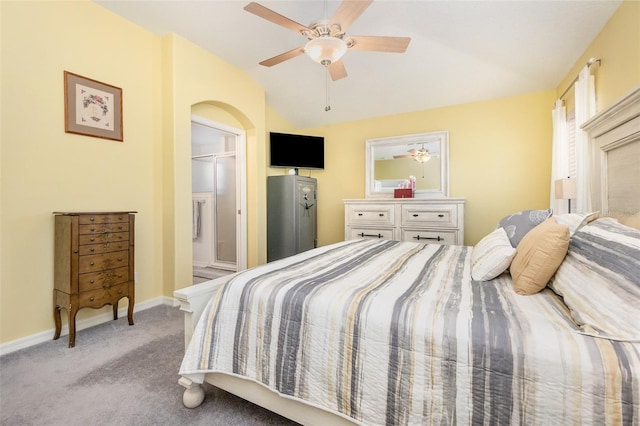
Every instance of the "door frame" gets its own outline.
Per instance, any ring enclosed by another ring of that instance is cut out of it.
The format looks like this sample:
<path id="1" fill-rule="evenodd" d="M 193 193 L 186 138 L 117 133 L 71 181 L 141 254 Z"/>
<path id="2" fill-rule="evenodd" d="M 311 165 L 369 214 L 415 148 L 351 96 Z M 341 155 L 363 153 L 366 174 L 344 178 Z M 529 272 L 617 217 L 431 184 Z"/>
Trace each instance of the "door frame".
<path id="1" fill-rule="evenodd" d="M 239 271 L 247 269 L 247 220 L 246 195 L 247 191 L 246 184 L 246 132 L 242 129 L 237 128 L 192 114 L 191 117 L 191 122 L 199 124 L 223 132 L 234 135 L 236 139 L 236 209 L 237 213 L 236 218 L 236 269 Z"/>

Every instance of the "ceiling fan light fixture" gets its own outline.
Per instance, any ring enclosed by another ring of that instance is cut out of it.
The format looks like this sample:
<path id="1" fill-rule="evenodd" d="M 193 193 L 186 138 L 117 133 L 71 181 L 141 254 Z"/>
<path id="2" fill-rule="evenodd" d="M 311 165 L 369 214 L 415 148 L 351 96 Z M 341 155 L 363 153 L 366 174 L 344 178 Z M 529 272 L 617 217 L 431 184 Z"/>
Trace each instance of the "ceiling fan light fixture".
<path id="1" fill-rule="evenodd" d="M 321 36 L 311 40 L 304 46 L 304 51 L 312 60 L 325 66 L 327 66 L 334 62 L 338 61 L 347 51 L 347 46 L 346 42 L 339 38 L 331 36 Z"/>
<path id="2" fill-rule="evenodd" d="M 430 160 L 431 156 L 428 151 L 419 151 L 414 157 L 417 162 L 424 163 L 428 162 Z"/>

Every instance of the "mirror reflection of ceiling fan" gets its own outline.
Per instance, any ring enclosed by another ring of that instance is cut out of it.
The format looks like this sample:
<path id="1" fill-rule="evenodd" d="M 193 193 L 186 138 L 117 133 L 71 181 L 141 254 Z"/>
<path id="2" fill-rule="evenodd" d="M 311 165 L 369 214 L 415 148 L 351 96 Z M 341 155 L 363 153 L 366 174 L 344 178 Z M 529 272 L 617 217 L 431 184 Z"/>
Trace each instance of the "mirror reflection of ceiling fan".
<path id="1" fill-rule="evenodd" d="M 393 157 L 394 159 L 401 158 L 414 158 L 417 162 L 424 163 L 430 160 L 431 156 L 430 152 L 425 148 L 423 143 L 421 149 L 412 149 L 408 150 L 408 154 L 394 155 Z"/>
<path id="2" fill-rule="evenodd" d="M 254 2 L 249 3 L 244 9 L 253 14 L 302 35 L 308 39 L 307 45 L 296 48 L 260 62 L 260 65 L 270 67 L 305 53 L 313 60 L 326 67 L 333 81 L 346 77 L 347 73 L 341 58 L 349 50 L 374 51 L 404 53 L 411 39 L 407 37 L 363 36 L 347 36 L 346 31 L 374 0 L 344 0 L 330 19 L 325 19 L 312 22 L 308 27 L 298 23 L 263 6 Z"/>

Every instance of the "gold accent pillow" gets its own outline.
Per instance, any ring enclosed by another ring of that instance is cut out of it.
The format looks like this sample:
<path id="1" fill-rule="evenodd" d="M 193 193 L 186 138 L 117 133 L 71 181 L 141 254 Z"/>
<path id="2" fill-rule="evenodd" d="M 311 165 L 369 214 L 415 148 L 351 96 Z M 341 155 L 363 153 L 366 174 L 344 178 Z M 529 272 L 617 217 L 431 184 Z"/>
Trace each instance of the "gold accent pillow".
<path id="1" fill-rule="evenodd" d="M 534 294 L 544 289 L 566 256 L 569 244 L 570 234 L 568 225 L 559 225 L 554 217 L 550 217 L 527 233 L 520 242 L 517 247 L 515 256 L 510 266 L 510 270 L 516 293 L 524 295 Z"/>

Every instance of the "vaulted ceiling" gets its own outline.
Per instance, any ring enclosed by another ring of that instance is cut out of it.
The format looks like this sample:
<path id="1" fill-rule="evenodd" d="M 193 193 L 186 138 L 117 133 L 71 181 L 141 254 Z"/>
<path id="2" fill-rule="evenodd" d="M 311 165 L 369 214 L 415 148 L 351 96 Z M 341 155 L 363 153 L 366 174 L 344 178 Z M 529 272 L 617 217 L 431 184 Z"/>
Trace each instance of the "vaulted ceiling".
<path id="1" fill-rule="evenodd" d="M 257 64 L 261 61 L 305 44 L 304 37 L 243 10 L 250 1 L 132 0 L 93 0 L 98 4 L 158 35 L 174 32 L 243 70 L 265 89 L 267 103 L 296 128 L 305 128 L 510 96 L 556 88 L 618 7 L 621 0 L 486 0 L 464 1 L 450 0 L 374 1 L 348 30 L 347 35 L 367 35 L 412 37 L 406 53 L 387 53 L 363 51 L 348 51 L 342 60 L 349 76 L 328 83 L 325 68 L 303 55 L 269 68 Z M 333 14 L 339 5 L 339 1 L 288 0 L 284 1 L 258 1 L 262 5 L 303 25 Z M 331 111 L 325 111 L 328 90 Z"/>

